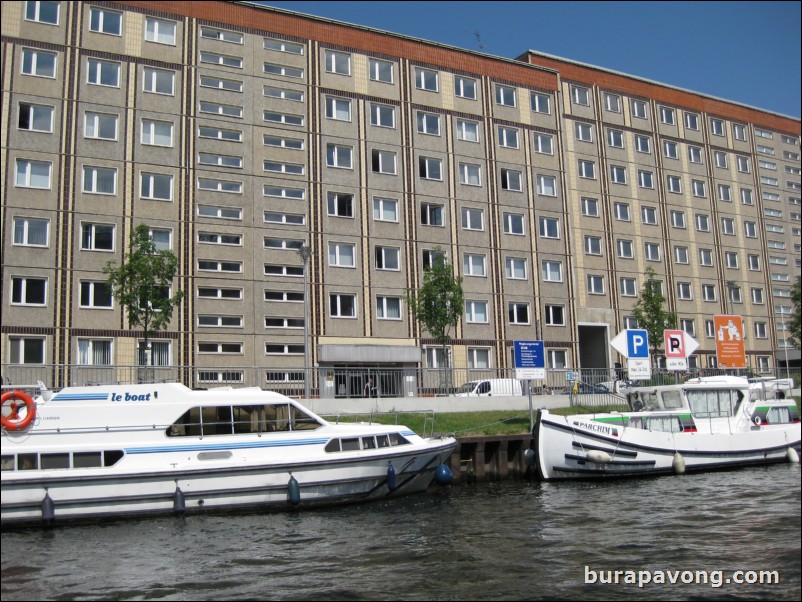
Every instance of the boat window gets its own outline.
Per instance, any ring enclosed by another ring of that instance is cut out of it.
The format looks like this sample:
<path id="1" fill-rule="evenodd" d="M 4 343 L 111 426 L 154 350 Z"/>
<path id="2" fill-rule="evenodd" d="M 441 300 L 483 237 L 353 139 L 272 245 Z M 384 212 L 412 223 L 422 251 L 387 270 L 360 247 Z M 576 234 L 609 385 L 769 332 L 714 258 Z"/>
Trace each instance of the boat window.
<path id="1" fill-rule="evenodd" d="M 362 440 L 362 449 L 375 449 L 376 447 L 376 443 L 375 438 L 371 436 L 372 437 L 363 437 Z"/>
<path id="2" fill-rule="evenodd" d="M 2 457 L 0 460 L 0 469 L 3 471 L 14 470 L 14 455 L 2 455 Z"/>
<path id="3" fill-rule="evenodd" d="M 101 452 L 77 452 L 73 454 L 73 468 L 83 468 L 98 467 L 102 466 L 102 456 Z"/>
<path id="4" fill-rule="evenodd" d="M 204 436 L 211 435 L 229 435 L 233 433 L 232 422 L 232 415 L 231 406 L 217 406 L 215 407 L 204 407 L 202 410 L 202 428 Z"/>
<path id="5" fill-rule="evenodd" d="M 648 419 L 648 430 L 660 432 L 680 432 L 682 429 L 677 416 L 672 415 L 670 416 L 650 416 Z"/>
<path id="6" fill-rule="evenodd" d="M 19 454 L 17 460 L 17 466 L 18 470 L 34 470 L 39 468 L 38 454 Z"/>
<path id="7" fill-rule="evenodd" d="M 342 451 L 355 451 L 360 449 L 360 443 L 359 438 L 352 438 L 348 439 L 341 439 L 341 447 Z"/>
<path id="8" fill-rule="evenodd" d="M 340 439 L 331 439 L 325 447 L 325 452 L 337 452 L 341 451 L 340 444 Z"/>
<path id="9" fill-rule="evenodd" d="M 641 392 L 634 392 L 628 396 L 630 408 L 634 411 L 652 410 L 659 407 L 656 393 L 640 391 Z"/>
<path id="10" fill-rule="evenodd" d="M 411 443 L 405 438 L 397 433 L 390 433 L 389 436 L 391 446 L 405 445 Z"/>
<path id="11" fill-rule="evenodd" d="M 792 422 L 792 416 L 791 418 L 790 408 L 786 407 L 771 407 L 767 413 L 764 423 L 774 424 L 783 423 L 788 423 Z"/>
<path id="12" fill-rule="evenodd" d="M 69 453 L 52 453 L 48 454 L 41 454 L 41 463 L 42 469 L 65 469 L 70 467 L 70 462 Z"/>
<path id="13" fill-rule="evenodd" d="M 377 443 L 379 448 L 389 447 L 390 444 L 389 439 L 387 435 L 380 435 L 376 437 Z"/>
<path id="14" fill-rule="evenodd" d="M 743 395 L 740 391 L 733 389 L 723 389 L 719 390 L 687 390 L 687 396 L 691 411 L 695 417 L 725 417 L 734 415 L 735 410 L 739 402 L 743 399 Z"/>
<path id="15" fill-rule="evenodd" d="M 321 426 L 319 422 L 299 408 L 295 406 L 291 406 L 292 414 L 292 426 L 291 430 L 311 430 L 319 428 Z"/>
<path id="16" fill-rule="evenodd" d="M 104 466 L 111 466 L 115 464 L 121 460 L 124 456 L 123 450 L 107 450 L 103 452 L 104 456 Z"/>
<path id="17" fill-rule="evenodd" d="M 666 409 L 677 409 L 683 407 L 682 395 L 680 391 L 664 391 L 662 395 L 663 407 Z"/>

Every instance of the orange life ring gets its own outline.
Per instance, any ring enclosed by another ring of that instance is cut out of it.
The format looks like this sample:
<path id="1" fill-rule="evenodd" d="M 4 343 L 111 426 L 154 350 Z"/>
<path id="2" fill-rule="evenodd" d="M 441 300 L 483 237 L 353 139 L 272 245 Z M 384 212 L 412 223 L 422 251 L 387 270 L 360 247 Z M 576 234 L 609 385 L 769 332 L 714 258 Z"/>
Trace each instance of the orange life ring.
<path id="1" fill-rule="evenodd" d="M 18 430 L 23 430 L 29 426 L 33 421 L 35 417 L 36 411 L 35 403 L 31 396 L 19 390 L 2 393 L 2 398 L 1 405 L 4 407 L 7 401 L 11 399 L 11 414 L 7 417 L 4 413 L 0 417 L 3 428 L 13 431 Z M 16 402 L 16 400 L 22 401 L 27 409 L 26 417 L 20 419 L 18 416 L 18 411 L 20 407 Z"/>

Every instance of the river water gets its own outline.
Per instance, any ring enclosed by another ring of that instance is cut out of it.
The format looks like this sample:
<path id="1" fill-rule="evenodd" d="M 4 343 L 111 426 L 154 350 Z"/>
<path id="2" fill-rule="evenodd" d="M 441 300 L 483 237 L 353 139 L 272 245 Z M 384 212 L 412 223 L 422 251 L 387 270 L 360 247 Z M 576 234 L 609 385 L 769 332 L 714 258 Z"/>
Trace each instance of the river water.
<path id="1" fill-rule="evenodd" d="M 519 481 L 457 485 L 410 497 L 357 506 L 288 513 L 175 517 L 2 533 L 2 600 L 538 600 L 542 599 L 659 600 L 800 600 L 800 465 L 784 464 L 732 471 L 607 482 L 546 483 Z M 780 584 L 739 584 L 734 581 L 760 580 L 760 571 L 776 571 L 762 577 Z"/>

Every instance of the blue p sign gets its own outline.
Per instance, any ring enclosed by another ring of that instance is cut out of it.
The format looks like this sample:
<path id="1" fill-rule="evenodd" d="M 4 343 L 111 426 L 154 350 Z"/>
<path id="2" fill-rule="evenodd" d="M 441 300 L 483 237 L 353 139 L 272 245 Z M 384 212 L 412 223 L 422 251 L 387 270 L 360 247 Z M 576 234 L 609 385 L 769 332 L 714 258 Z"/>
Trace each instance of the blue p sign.
<path id="1" fill-rule="evenodd" d="M 648 338 L 648 334 L 646 330 L 642 329 L 629 329 L 627 332 L 627 340 L 628 358 L 649 358 Z"/>

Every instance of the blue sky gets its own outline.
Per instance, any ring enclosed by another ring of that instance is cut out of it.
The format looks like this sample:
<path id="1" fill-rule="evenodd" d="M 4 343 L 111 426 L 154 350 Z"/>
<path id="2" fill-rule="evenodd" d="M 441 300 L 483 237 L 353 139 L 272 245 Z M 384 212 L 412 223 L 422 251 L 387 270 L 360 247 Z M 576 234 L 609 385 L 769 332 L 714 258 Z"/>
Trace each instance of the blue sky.
<path id="1" fill-rule="evenodd" d="M 482 52 L 511 59 L 531 49 L 591 64 L 779 113 L 800 118 L 800 81 L 802 45 L 800 34 L 801 2 L 469 2 L 428 2 L 270 1 L 262 4 L 388 31 L 454 46 Z"/>

